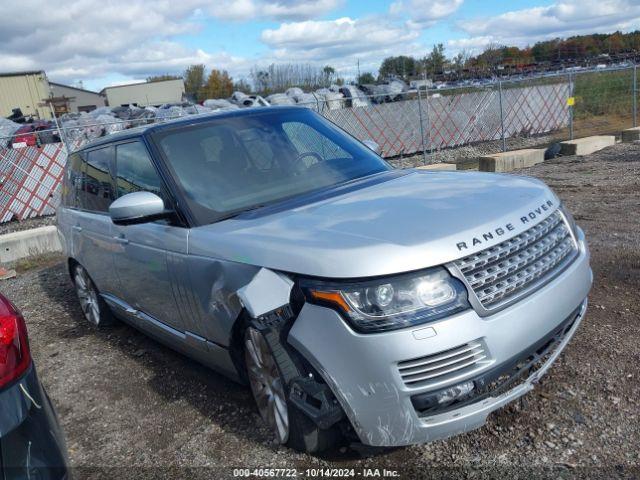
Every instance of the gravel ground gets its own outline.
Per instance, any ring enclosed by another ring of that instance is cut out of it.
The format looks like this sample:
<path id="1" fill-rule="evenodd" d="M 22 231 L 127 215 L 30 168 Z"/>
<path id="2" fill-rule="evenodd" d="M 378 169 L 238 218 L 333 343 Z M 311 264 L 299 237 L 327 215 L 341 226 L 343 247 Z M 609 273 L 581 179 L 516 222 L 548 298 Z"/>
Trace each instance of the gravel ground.
<path id="1" fill-rule="evenodd" d="M 49 215 L 51 216 L 37 217 L 28 219 L 21 221 L 16 220 L 5 223 L 0 223 L 0 235 L 7 233 L 24 230 L 36 228 L 55 224 L 55 215 Z"/>
<path id="2" fill-rule="evenodd" d="M 571 209 L 590 240 L 595 281 L 588 313 L 576 336 L 537 389 L 518 401 L 491 415 L 486 427 L 445 441 L 399 449 L 373 450 L 352 446 L 322 457 L 310 457 L 272 444 L 269 433 L 262 427 L 248 390 L 162 346 L 124 324 L 105 330 L 95 330 L 84 323 L 61 259 L 49 259 L 13 279 L 0 284 L 0 288 L 21 308 L 28 322 L 33 352 L 42 380 L 57 408 L 67 435 L 70 457 L 78 478 L 232 478 L 234 467 L 353 467 L 358 477 L 367 468 L 385 468 L 397 471 L 400 478 L 466 476 L 502 478 L 563 477 L 615 477 L 637 478 L 640 474 L 640 398 L 639 375 L 640 305 L 637 300 L 640 278 L 640 145 L 617 145 L 587 157 L 563 157 L 521 172 L 547 181 Z"/>

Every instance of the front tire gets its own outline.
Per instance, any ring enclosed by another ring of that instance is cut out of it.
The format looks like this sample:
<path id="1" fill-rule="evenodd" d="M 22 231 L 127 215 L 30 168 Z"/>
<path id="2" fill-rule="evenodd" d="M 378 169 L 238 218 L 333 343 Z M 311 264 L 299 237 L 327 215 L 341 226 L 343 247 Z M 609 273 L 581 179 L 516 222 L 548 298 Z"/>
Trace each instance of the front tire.
<path id="1" fill-rule="evenodd" d="M 109 308 L 100 295 L 94 283 L 87 272 L 80 264 L 74 266 L 73 275 L 73 280 L 77 296 L 85 319 L 91 324 L 97 327 L 101 327 L 113 324 L 115 320 Z"/>
<path id="2" fill-rule="evenodd" d="M 309 453 L 318 453 L 335 447 L 340 438 L 340 434 L 335 426 L 329 429 L 321 429 L 316 424 L 289 401 L 289 387 L 284 379 L 300 376 L 301 372 L 290 360 L 280 343 L 267 341 L 264 334 L 250 325 L 245 331 L 244 340 L 244 354 L 247 373 L 252 393 L 261 417 L 273 432 L 277 441 L 298 451 Z"/>

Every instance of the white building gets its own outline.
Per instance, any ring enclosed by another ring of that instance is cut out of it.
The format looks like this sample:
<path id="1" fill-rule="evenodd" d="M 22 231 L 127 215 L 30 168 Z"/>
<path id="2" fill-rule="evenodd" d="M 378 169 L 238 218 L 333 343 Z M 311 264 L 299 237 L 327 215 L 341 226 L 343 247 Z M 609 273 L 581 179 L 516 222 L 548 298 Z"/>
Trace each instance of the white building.
<path id="1" fill-rule="evenodd" d="M 54 98 L 63 98 L 67 99 L 68 111 L 73 112 L 88 112 L 96 109 L 97 108 L 105 106 L 106 100 L 104 96 L 96 92 L 74 87 L 52 82 L 49 82 L 50 90 Z"/>
<path id="2" fill-rule="evenodd" d="M 50 97 L 50 89 L 48 80 L 44 71 L 28 71 L 24 72 L 14 72 L 0 73 L 0 116 L 5 117 L 11 115 L 14 109 L 20 109 L 25 116 L 32 116 L 42 119 L 47 119 L 52 117 L 50 107 L 44 103 L 46 98 Z"/>
<path id="3" fill-rule="evenodd" d="M 108 87 L 99 92 L 106 96 L 107 102 L 110 107 L 135 105 L 138 106 L 157 106 L 168 103 L 178 103 L 184 101 L 185 91 L 184 83 L 182 79 L 148 82 Z"/>

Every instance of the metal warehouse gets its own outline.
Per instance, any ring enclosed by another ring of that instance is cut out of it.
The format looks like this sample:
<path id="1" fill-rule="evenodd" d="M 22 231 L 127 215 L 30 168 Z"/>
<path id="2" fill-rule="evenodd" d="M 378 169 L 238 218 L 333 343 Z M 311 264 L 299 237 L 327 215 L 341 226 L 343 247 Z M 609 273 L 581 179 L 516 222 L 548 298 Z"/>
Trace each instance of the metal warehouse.
<path id="1" fill-rule="evenodd" d="M 108 105 L 112 107 L 133 105 L 140 106 L 147 106 L 151 105 L 156 106 L 169 103 L 178 103 L 183 101 L 185 93 L 184 83 L 182 79 L 148 82 L 108 87 L 99 92 L 106 95 Z"/>
<path id="2" fill-rule="evenodd" d="M 24 115 L 34 116 L 41 118 L 51 118 L 51 114 L 50 107 L 43 102 L 50 96 L 50 87 L 45 72 L 41 71 L 33 71 L 0 73 L 0 116 L 5 117 L 10 116 L 14 108 L 19 108 Z"/>
<path id="3" fill-rule="evenodd" d="M 88 112 L 104 106 L 106 102 L 104 96 L 96 92 L 52 82 L 49 82 L 51 92 L 54 98 L 66 100 L 67 111 L 72 112 Z"/>

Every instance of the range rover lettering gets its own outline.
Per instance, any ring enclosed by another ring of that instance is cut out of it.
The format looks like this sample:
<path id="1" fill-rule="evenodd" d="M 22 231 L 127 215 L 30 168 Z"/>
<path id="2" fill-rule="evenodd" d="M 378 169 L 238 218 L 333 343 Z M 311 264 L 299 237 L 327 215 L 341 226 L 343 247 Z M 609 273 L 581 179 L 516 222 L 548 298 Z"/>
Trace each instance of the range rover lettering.
<path id="1" fill-rule="evenodd" d="M 517 175 L 394 169 L 371 149 L 307 108 L 275 107 L 218 113 L 123 131 L 94 141 L 70 155 L 64 175 L 62 203 L 58 211 L 58 227 L 79 301 L 87 320 L 100 327 L 118 318 L 218 371 L 250 386 L 260 413 L 280 443 L 311 453 L 331 448 L 346 439 L 374 446 L 402 446 L 443 438 L 482 426 L 490 413 L 530 391 L 571 339 L 585 314 L 592 277 L 584 234 L 555 194 L 541 181 Z"/>

